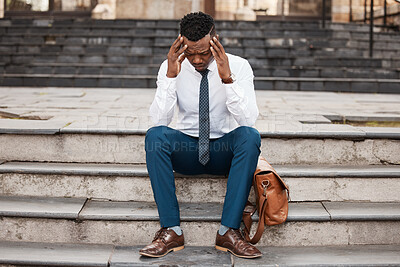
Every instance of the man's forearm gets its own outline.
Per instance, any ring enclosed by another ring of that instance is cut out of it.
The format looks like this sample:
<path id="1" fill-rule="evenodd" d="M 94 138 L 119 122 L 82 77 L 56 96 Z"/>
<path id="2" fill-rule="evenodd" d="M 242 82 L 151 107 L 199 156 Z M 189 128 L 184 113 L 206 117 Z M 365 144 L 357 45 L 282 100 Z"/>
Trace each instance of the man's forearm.
<path id="1" fill-rule="evenodd" d="M 254 126 L 257 119 L 259 113 L 254 93 L 253 85 L 251 81 L 245 81 L 243 82 L 237 82 L 230 84 L 226 84 L 225 86 L 227 98 L 226 104 L 229 111 L 233 116 L 237 122 L 241 126 Z"/>
<path id="2" fill-rule="evenodd" d="M 168 126 L 172 119 L 174 112 L 174 108 L 176 104 L 177 100 L 176 91 L 176 78 L 168 78 L 166 77 L 157 81 L 157 89 L 154 100 L 150 107 L 150 115 L 155 125 L 163 125 Z"/>

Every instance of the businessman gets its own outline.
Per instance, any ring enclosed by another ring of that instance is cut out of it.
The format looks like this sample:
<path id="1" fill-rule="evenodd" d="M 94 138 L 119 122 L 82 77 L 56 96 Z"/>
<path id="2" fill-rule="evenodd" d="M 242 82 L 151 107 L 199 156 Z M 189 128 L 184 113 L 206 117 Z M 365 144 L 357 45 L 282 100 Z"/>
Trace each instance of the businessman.
<path id="1" fill-rule="evenodd" d="M 248 60 L 226 53 L 217 35 L 213 18 L 209 15 L 201 12 L 187 14 L 180 21 L 180 34 L 171 46 L 167 58 L 161 65 L 158 73 L 156 95 L 150 107 L 150 114 L 155 125 L 147 131 L 145 139 L 146 159 L 147 167 L 159 215 L 161 227 L 150 244 L 139 251 L 140 255 L 151 257 L 161 257 L 172 251 L 184 249 L 184 236 L 180 224 L 179 207 L 175 192 L 174 171 L 186 175 L 211 174 L 228 176 L 220 228 L 216 230 L 216 249 L 229 252 L 236 256 L 246 258 L 256 258 L 261 256 L 261 252 L 243 239 L 240 229 L 242 215 L 250 190 L 260 151 L 261 142 L 259 133 L 254 127 L 258 114 L 253 82 L 253 72 Z M 178 107 L 178 119 L 175 129 L 168 127 L 174 114 L 175 107 Z"/>

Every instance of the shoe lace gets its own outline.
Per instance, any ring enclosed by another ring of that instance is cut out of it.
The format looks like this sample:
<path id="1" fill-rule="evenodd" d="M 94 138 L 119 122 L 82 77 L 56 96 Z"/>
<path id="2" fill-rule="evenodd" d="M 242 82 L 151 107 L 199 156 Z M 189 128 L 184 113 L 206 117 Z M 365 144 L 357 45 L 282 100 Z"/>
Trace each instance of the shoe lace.
<path id="1" fill-rule="evenodd" d="M 244 241 L 244 239 L 239 229 L 232 229 L 233 231 L 233 236 L 235 240 L 235 242 L 242 240 Z"/>
<path id="2" fill-rule="evenodd" d="M 244 238 L 240 230 L 241 229 L 231 229 L 233 230 L 233 234 L 234 242 L 238 244 L 239 248 L 242 249 L 246 250 L 253 247 L 249 244 Z"/>
<path id="3" fill-rule="evenodd" d="M 154 237 L 153 242 L 159 239 L 163 242 L 165 243 L 165 238 L 167 234 L 167 230 L 169 229 L 166 228 L 161 228 L 161 229 L 157 231 Z"/>

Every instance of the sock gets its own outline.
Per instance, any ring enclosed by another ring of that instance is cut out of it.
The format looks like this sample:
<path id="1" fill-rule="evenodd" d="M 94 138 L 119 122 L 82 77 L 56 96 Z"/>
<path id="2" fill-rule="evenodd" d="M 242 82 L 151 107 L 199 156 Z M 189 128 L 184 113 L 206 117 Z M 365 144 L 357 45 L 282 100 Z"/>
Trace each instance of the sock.
<path id="1" fill-rule="evenodd" d="M 221 236 L 225 234 L 229 229 L 229 227 L 227 227 L 221 224 L 220 228 L 218 232 Z"/>
<path id="2" fill-rule="evenodd" d="M 180 226 L 173 226 L 175 227 L 170 227 L 166 228 L 169 230 L 172 229 L 178 236 L 182 235 L 182 228 L 181 230 Z"/>

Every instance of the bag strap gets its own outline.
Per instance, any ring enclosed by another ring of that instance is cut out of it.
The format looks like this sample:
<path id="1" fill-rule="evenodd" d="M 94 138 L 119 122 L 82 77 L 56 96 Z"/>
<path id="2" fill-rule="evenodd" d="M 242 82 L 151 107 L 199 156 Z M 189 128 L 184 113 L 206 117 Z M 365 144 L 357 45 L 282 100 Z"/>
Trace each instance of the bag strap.
<path id="1" fill-rule="evenodd" d="M 267 198 L 262 196 L 262 199 L 259 200 L 259 202 L 262 206 L 261 207 L 261 214 L 259 214 L 259 218 L 257 228 L 255 235 L 251 238 L 250 237 L 250 232 L 253 221 L 251 217 L 255 212 L 256 211 L 256 207 L 248 201 L 246 205 L 246 207 L 243 214 L 243 221 L 245 226 L 243 230 L 246 241 L 252 243 L 250 244 L 255 244 L 260 240 L 262 235 L 264 231 L 265 210 L 267 205 Z"/>

